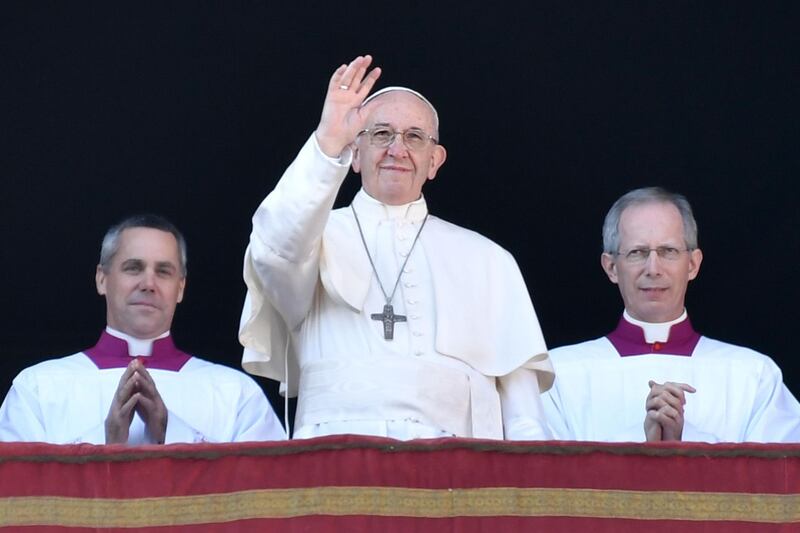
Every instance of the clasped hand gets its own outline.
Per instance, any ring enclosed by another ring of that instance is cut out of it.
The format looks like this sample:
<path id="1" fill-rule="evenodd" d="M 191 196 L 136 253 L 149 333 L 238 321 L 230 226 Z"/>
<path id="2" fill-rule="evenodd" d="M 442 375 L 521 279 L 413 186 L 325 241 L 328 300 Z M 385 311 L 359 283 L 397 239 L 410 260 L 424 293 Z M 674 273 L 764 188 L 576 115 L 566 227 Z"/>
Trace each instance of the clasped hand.
<path id="1" fill-rule="evenodd" d="M 644 423 L 644 428 L 647 441 L 681 441 L 684 424 L 684 406 L 686 402 L 685 392 L 692 393 L 697 392 L 692 386 L 684 383 L 668 382 L 660 384 L 650 379 L 648 384 L 650 388 L 646 401 L 646 415 Z"/>
<path id="2" fill-rule="evenodd" d="M 134 413 L 138 413 L 145 424 L 145 430 L 153 443 L 163 444 L 165 440 L 168 414 L 167 409 L 157 389 L 154 381 L 142 362 L 138 359 L 133 359 L 123 374 L 114 395 L 105 423 L 106 444 L 127 443 L 129 436 L 130 427 Z"/>

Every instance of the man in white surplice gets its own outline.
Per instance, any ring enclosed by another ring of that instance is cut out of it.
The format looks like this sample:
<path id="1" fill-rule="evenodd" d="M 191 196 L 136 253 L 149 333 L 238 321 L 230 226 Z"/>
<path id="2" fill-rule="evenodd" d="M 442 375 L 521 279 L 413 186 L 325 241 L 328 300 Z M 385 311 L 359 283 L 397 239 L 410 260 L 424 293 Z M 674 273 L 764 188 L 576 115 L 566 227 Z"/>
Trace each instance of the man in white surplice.
<path id="1" fill-rule="evenodd" d="M 176 307 L 183 297 L 186 279 L 186 244 L 182 233 L 168 221 L 156 215 L 135 215 L 109 229 L 104 238 L 96 274 L 97 292 L 105 297 L 107 326 L 95 346 L 69 356 L 45 361 L 25 369 L 17 376 L 0 409 L 0 441 L 39 441 L 57 444 L 165 444 L 183 442 L 227 442 L 286 439 L 286 434 L 260 387 L 243 372 L 204 360 L 179 350 L 174 343 L 170 330 Z"/>
<path id="2" fill-rule="evenodd" d="M 386 88 L 366 98 L 381 72 L 377 67 L 368 72 L 372 57 L 361 56 L 335 70 L 328 87 L 320 123 L 289 168 L 255 213 L 244 273 L 248 289 L 239 337 L 245 348 L 242 364 L 247 371 L 281 381 L 289 396 L 298 395 L 295 438 L 348 433 L 407 439 L 449 436 L 507 439 L 548 439 L 539 392 L 550 387 L 553 375 L 541 331 L 522 276 L 512 256 L 490 240 L 429 214 L 421 189 L 426 181 L 435 177 L 447 154 L 438 140 L 438 116 L 430 102 L 417 92 L 399 87 Z M 347 208 L 332 210 L 336 196 L 350 166 L 361 175 L 362 188 Z"/>
<path id="3" fill-rule="evenodd" d="M 611 208 L 604 222 L 601 263 L 609 279 L 618 286 L 626 309 L 616 329 L 605 337 L 550 351 L 557 375 L 553 388 L 542 398 L 555 438 L 597 441 L 650 441 L 673 440 L 716 442 L 800 442 L 800 405 L 783 383 L 781 371 L 769 357 L 749 349 L 714 340 L 696 333 L 683 306 L 688 283 L 697 276 L 703 256 L 698 246 L 696 222 L 687 198 L 655 187 L 634 190 L 621 197 Z"/>

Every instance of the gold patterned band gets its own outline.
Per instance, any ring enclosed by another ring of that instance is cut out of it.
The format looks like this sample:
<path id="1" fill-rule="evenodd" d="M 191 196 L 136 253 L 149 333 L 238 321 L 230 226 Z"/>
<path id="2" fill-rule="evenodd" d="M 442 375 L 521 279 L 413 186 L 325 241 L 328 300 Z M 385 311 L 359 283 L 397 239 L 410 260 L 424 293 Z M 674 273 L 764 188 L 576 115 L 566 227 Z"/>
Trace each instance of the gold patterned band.
<path id="1" fill-rule="evenodd" d="M 508 516 L 523 517 L 562 517 L 649 520 L 742 521 L 760 523 L 800 523 L 800 495 L 689 492 L 685 491 L 648 491 L 501 487 L 468 489 L 426 489 L 379 487 L 322 487 L 315 488 L 250 490 L 233 493 L 132 499 L 104 499 L 53 497 L 15 497 L 0 500 L 0 526 L 55 526 L 101 528 L 125 528 L 211 524 L 250 519 L 290 518 L 318 515 L 344 516 L 351 515 L 392 517 L 433 518 Z"/>

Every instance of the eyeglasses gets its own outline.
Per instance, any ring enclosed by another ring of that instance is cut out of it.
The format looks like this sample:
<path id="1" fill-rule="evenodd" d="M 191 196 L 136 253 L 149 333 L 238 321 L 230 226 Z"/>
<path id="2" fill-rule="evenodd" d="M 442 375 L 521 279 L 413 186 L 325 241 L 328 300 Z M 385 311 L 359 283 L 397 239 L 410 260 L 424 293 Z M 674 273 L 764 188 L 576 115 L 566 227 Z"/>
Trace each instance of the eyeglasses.
<path id="1" fill-rule="evenodd" d="M 401 135 L 404 144 L 410 150 L 422 150 L 430 140 L 435 144 L 438 143 L 437 139 L 429 135 L 419 128 L 410 128 L 404 131 L 397 131 L 388 127 L 378 126 L 380 127 L 369 128 L 359 131 L 358 136 L 366 133 L 369 137 L 370 144 L 376 147 L 385 148 L 391 145 L 394 141 L 397 135 Z"/>
<path id="2" fill-rule="evenodd" d="M 645 262 L 649 259 L 651 252 L 656 252 L 657 256 L 661 259 L 669 261 L 674 261 L 680 258 L 681 253 L 691 251 L 691 249 L 680 249 L 668 246 L 661 246 L 656 248 L 635 248 L 625 252 L 617 252 L 613 255 L 622 256 L 628 263 L 635 264 L 640 264 Z"/>

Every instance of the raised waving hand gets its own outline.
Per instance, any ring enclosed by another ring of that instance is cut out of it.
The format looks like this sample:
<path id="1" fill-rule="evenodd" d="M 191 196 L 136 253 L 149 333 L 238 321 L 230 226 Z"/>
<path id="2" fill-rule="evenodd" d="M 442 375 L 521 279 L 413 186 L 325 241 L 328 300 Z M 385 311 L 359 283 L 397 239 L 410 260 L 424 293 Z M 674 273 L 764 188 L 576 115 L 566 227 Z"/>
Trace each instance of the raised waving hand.
<path id="1" fill-rule="evenodd" d="M 357 57 L 347 65 L 343 64 L 334 72 L 329 82 L 320 121 L 316 131 L 317 142 L 324 153 L 331 157 L 338 157 L 347 145 L 353 142 L 358 132 L 364 128 L 367 114 L 362 113 L 361 106 L 382 72 L 378 66 L 369 70 L 372 60 L 371 55 Z"/>

